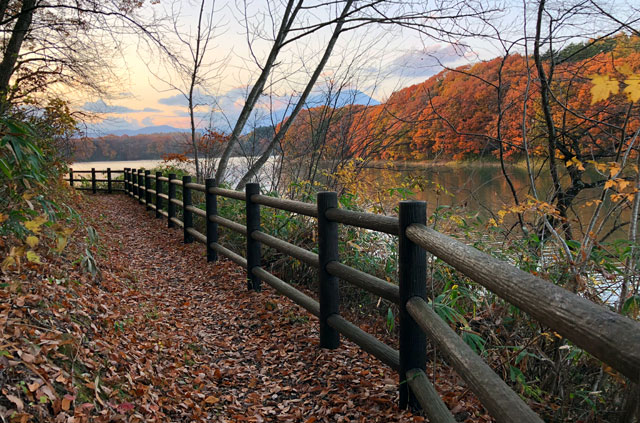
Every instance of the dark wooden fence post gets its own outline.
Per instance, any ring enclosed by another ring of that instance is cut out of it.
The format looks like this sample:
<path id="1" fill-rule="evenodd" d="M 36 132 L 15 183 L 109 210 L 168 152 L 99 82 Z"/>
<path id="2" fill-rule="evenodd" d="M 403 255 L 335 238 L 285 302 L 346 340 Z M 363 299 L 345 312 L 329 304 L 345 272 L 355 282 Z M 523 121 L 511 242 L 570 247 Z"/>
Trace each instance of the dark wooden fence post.
<path id="1" fill-rule="evenodd" d="M 155 198 L 156 212 L 154 217 L 159 218 L 162 216 L 161 211 L 163 206 L 162 203 L 162 199 L 160 196 L 162 193 L 163 186 L 160 178 L 162 177 L 162 172 L 156 170 L 155 189 L 156 193 Z"/>
<path id="2" fill-rule="evenodd" d="M 73 173 L 73 169 L 71 168 L 69 172 L 69 178 L 70 186 L 72 186 L 73 188 L 74 184 Z"/>
<path id="3" fill-rule="evenodd" d="M 217 215 L 217 195 L 211 192 L 211 189 L 216 187 L 215 179 L 209 177 L 205 182 L 206 215 L 206 226 L 207 248 L 207 262 L 215 262 L 217 259 L 217 252 L 211 248 L 211 245 L 218 242 L 218 226 L 217 222 L 212 221 L 211 217 Z"/>
<path id="4" fill-rule="evenodd" d="M 95 194 L 96 194 L 97 191 L 96 186 L 96 175 L 95 168 L 93 168 L 91 169 L 92 185 L 92 193 Z"/>
<path id="5" fill-rule="evenodd" d="M 183 194 L 183 223 L 184 243 L 193 243 L 193 237 L 188 233 L 188 229 L 193 226 L 193 213 L 188 209 L 192 204 L 192 198 L 191 189 L 186 186 L 191 183 L 191 176 L 187 175 L 182 176 L 183 188 L 182 187 Z"/>
<path id="6" fill-rule="evenodd" d="M 130 179 L 131 186 L 132 196 L 135 200 L 135 198 L 137 194 L 137 187 L 135 186 L 137 183 L 137 169 L 132 168 L 131 170 Z"/>
<path id="7" fill-rule="evenodd" d="M 143 197 L 144 187 L 144 176 L 143 169 L 138 169 L 138 200 L 139 204 L 143 204 L 144 196 Z"/>
<path id="8" fill-rule="evenodd" d="M 150 191 L 151 183 L 150 185 L 151 180 L 150 175 L 150 170 L 145 170 L 144 174 L 145 182 L 145 197 L 146 211 L 151 210 L 151 195 Z"/>
<path id="9" fill-rule="evenodd" d="M 109 195 L 110 194 L 112 193 L 112 181 L 111 168 L 107 168 L 107 181 L 108 187 L 107 191 Z"/>
<path id="10" fill-rule="evenodd" d="M 261 266 L 261 243 L 252 238 L 252 232 L 256 231 L 260 231 L 260 205 L 251 201 L 251 196 L 255 194 L 260 195 L 260 187 L 258 183 L 248 183 L 245 188 L 246 198 L 246 215 L 247 237 L 247 263 L 248 285 L 248 290 L 261 291 L 261 280 L 252 273 L 252 269 Z"/>
<path id="11" fill-rule="evenodd" d="M 124 188 L 125 194 L 128 194 L 129 187 L 128 186 L 128 168 L 124 168 L 123 176 L 124 182 Z"/>
<path id="12" fill-rule="evenodd" d="M 320 326 L 320 348 L 334 349 L 339 347 L 340 341 L 339 332 L 327 324 L 327 320 L 331 315 L 339 313 L 339 285 L 338 278 L 330 274 L 326 269 L 328 263 L 339 260 L 338 251 L 338 223 L 331 221 L 326 217 L 325 212 L 329 209 L 338 207 L 337 193 L 333 192 L 318 192 L 317 197 L 318 221 L 318 235 L 319 279 Z"/>
<path id="13" fill-rule="evenodd" d="M 168 227 L 171 228 L 175 227 L 175 223 L 171 220 L 176 216 L 176 206 L 171 200 L 176 198 L 176 185 L 172 181 L 178 176 L 174 173 L 168 175 L 169 180 L 168 185 L 168 199 L 169 197 L 167 208 L 168 206 Z"/>
<path id="14" fill-rule="evenodd" d="M 131 169 L 131 196 L 135 199 L 138 194 L 138 169 Z"/>
<path id="15" fill-rule="evenodd" d="M 426 203 L 419 201 L 401 201 L 399 209 L 399 248 L 398 252 L 400 305 L 399 316 L 399 349 L 400 361 L 399 378 L 400 382 L 399 389 L 399 398 L 400 408 L 405 408 L 409 405 L 419 406 L 416 398 L 410 391 L 407 381 L 407 371 L 414 369 L 426 370 L 426 349 L 427 345 L 426 336 L 418 325 L 407 312 L 406 304 L 409 299 L 416 296 L 427 300 L 426 279 L 426 252 L 419 246 L 410 241 L 406 234 L 406 228 L 412 224 L 426 224 Z"/>

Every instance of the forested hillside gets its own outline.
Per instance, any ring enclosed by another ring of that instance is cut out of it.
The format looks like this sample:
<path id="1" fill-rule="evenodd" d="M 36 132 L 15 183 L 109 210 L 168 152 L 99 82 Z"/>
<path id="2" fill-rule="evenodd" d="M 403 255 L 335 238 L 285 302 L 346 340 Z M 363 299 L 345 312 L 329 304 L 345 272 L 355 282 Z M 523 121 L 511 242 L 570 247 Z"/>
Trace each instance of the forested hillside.
<path id="1" fill-rule="evenodd" d="M 362 158 L 373 157 L 404 160 L 455 159 L 498 156 L 501 145 L 505 157 L 521 155 L 524 151 L 523 122 L 527 121 L 528 151 L 535 153 L 548 148 L 540 141 L 544 139 L 544 118 L 540 103 L 539 81 L 533 58 L 515 54 L 472 65 L 444 70 L 425 81 L 396 92 L 383 104 L 368 107 L 353 105 L 335 111 L 329 107 L 317 107 L 299 115 L 287 137 L 286 150 L 294 156 L 318 148 L 318 143 L 324 144 L 322 154 L 333 158 L 336 152 Z M 564 136 L 595 149 L 605 157 L 614 154 L 612 135 L 602 130 L 602 126 L 617 127 L 626 125 L 631 132 L 640 123 L 629 107 L 636 108 L 637 104 L 630 105 L 628 92 L 618 88 L 616 80 L 623 80 L 640 69 L 640 37 L 622 34 L 593 43 L 589 42 L 573 44 L 553 54 L 553 91 L 563 93 L 551 110 L 555 118 L 564 120 Z M 605 101 L 592 102 L 592 91 L 595 82 L 609 83 L 612 95 Z M 551 72 L 551 66 L 547 60 L 547 69 Z"/>
<path id="2" fill-rule="evenodd" d="M 132 136 L 125 135 L 119 136 L 112 135 L 96 138 L 87 138 L 74 140 L 74 161 L 93 161 L 158 159 L 167 154 L 178 153 L 184 152 L 186 145 L 184 134 L 178 133 L 160 133 L 156 134 L 147 134 Z"/>
<path id="3" fill-rule="evenodd" d="M 73 161 L 147 160 L 152 159 L 158 159 L 175 154 L 192 155 L 192 149 L 187 132 L 171 132 L 133 135 L 109 135 L 92 138 L 78 138 L 73 140 Z M 263 149 L 267 140 L 273 133 L 273 128 L 261 127 L 240 138 L 239 142 L 234 151 L 234 155 L 256 154 Z M 205 131 L 199 138 L 199 147 L 203 157 L 207 158 L 220 155 L 221 141 L 225 139 L 220 133 Z"/>

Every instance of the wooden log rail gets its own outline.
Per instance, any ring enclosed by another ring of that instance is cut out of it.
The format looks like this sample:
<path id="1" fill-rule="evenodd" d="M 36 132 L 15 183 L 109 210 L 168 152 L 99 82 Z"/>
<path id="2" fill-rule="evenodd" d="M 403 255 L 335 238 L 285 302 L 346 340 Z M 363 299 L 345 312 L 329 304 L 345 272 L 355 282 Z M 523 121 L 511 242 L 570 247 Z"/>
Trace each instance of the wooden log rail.
<path id="1" fill-rule="evenodd" d="M 455 422 L 425 373 L 427 337 L 442 353 L 497 422 L 543 422 L 540 418 L 435 312 L 427 301 L 426 252 L 433 254 L 490 291 L 523 310 L 545 325 L 609 365 L 636 383 L 640 381 L 640 324 L 460 242 L 426 226 L 426 203 L 414 201 L 400 202 L 400 217 L 390 217 L 339 209 L 336 193 L 319 192 L 317 205 L 261 195 L 258 184 L 248 184 L 245 193 L 217 187 L 214 179 L 207 179 L 205 185 L 193 183 L 189 177 L 153 175 L 134 169 L 124 169 L 124 192 L 168 220 L 169 227 L 182 227 L 185 242 L 197 241 L 206 245 L 208 261 L 216 261 L 219 255 L 225 256 L 247 270 L 247 289 L 259 290 L 263 281 L 320 319 L 320 345 L 324 348 L 337 348 L 343 335 L 399 373 L 400 406 L 416 405 L 422 407 L 431 422 Z M 338 223 L 387 233 L 398 237 L 399 271 L 398 286 L 340 263 L 338 255 Z M 338 280 L 348 282 L 400 306 L 400 350 L 396 350 L 339 316 Z M 318 255 L 262 231 L 260 225 L 260 205 L 312 217 L 318 219 Z M 312 298 L 262 268 L 260 260 L 262 244 L 318 269 L 319 287 L 318 300 Z M 218 215 L 217 196 L 244 201 L 248 210 L 245 225 Z M 244 257 L 218 244 L 218 231 L 220 226 L 246 236 L 247 246 Z M 191 203 L 191 191 L 204 192 L 207 209 L 202 210 Z M 206 234 L 199 233 L 193 226 L 193 216 L 206 220 Z M 176 206 L 183 209 L 183 219 L 176 218 Z M 177 199 L 176 187 L 181 187 L 183 201 Z M 150 188 L 151 179 L 155 180 L 155 189 Z"/>
<path id="2" fill-rule="evenodd" d="M 77 186 L 79 187 L 74 187 L 79 190 L 91 190 L 94 195 L 98 191 L 107 191 L 107 193 L 118 192 L 125 192 L 126 188 L 113 188 L 113 183 L 122 184 L 120 183 L 126 184 L 125 179 L 113 179 L 112 174 L 124 174 L 126 170 L 112 170 L 108 168 L 105 170 L 97 170 L 93 168 L 90 170 L 74 170 L 70 168 L 68 175 L 64 180 L 68 181 L 72 187 L 76 181 L 82 183 L 88 180 L 91 184 L 91 187 Z M 86 174 L 90 174 L 90 178 L 80 177 L 75 179 L 73 175 L 82 174 Z M 97 183 L 105 183 L 106 181 L 107 187 L 98 187 Z M 102 174 L 104 178 L 98 179 L 95 175 L 99 173 Z"/>

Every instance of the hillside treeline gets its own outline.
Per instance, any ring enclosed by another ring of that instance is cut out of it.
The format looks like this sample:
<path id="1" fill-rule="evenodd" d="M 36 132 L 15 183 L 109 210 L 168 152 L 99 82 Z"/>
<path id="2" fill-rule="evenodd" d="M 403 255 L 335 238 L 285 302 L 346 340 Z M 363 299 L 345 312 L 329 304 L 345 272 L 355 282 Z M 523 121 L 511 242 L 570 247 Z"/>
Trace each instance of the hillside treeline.
<path id="1" fill-rule="evenodd" d="M 499 156 L 501 148 L 504 157 L 518 157 L 524 152 L 525 142 L 530 153 L 547 154 L 547 130 L 540 100 L 539 80 L 533 58 L 515 54 L 476 64 L 444 70 L 425 81 L 393 93 L 387 101 L 379 105 L 365 107 L 356 105 L 335 109 L 328 107 L 315 107 L 299 115 L 287 136 L 284 150 L 292 156 L 303 156 L 311 151 L 320 151 L 329 161 L 337 156 L 405 160 L 458 159 Z M 637 101 L 629 102 L 629 95 L 615 81 L 622 81 L 640 70 L 640 37 L 621 34 L 601 41 L 573 44 L 551 55 L 547 52 L 545 65 L 548 72 L 553 72 L 552 92 L 557 93 L 550 111 L 554 120 L 563 124 L 558 133 L 564 143 L 574 145 L 563 154 L 570 158 L 577 150 L 594 149 L 601 158 L 615 156 L 618 135 L 605 129 L 624 127 L 631 133 L 639 124 Z M 604 83 L 603 89 L 611 88 L 610 97 L 604 101 L 592 102 L 592 90 L 596 82 Z"/>
<path id="2" fill-rule="evenodd" d="M 186 132 L 173 132 L 171 133 L 164 133 L 142 134 L 133 136 L 125 135 L 108 135 L 100 137 L 76 139 L 72 140 L 72 161 L 108 161 L 145 160 L 160 159 L 175 154 L 182 154 L 191 156 L 193 152 L 189 136 Z M 255 155 L 262 151 L 269 138 L 273 135 L 273 127 L 260 127 L 240 138 L 233 152 L 233 156 Z M 206 131 L 199 138 L 200 155 L 205 159 L 220 156 L 226 137 L 216 132 Z"/>

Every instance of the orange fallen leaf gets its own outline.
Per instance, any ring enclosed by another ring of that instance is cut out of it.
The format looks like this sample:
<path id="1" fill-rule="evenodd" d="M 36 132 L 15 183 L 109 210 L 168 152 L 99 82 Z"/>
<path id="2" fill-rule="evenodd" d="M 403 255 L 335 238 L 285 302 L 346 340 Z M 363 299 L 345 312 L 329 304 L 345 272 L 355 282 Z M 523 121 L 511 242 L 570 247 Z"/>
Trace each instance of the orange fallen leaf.
<path id="1" fill-rule="evenodd" d="M 204 401 L 205 403 L 210 405 L 218 403 L 220 400 L 220 399 L 214 396 L 208 396 Z"/>

